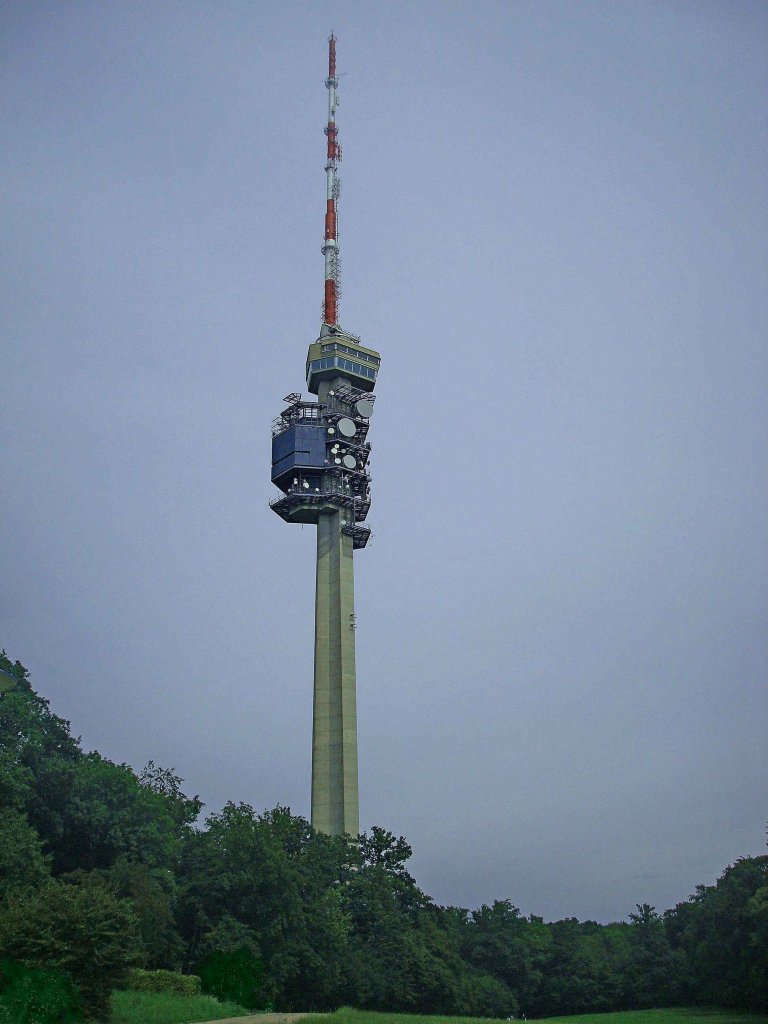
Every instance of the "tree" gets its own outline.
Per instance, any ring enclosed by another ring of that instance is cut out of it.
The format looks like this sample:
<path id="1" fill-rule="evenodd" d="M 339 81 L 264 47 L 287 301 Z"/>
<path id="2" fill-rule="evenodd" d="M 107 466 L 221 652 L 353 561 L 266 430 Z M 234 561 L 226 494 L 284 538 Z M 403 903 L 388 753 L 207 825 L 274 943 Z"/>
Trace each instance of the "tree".
<path id="1" fill-rule="evenodd" d="M 18 888 L 37 887 L 50 875 L 50 858 L 45 856 L 42 851 L 42 846 L 36 832 L 29 824 L 25 815 L 14 807 L 0 811 L 0 906 L 9 893 Z"/>
<path id="2" fill-rule="evenodd" d="M 466 964 L 461 954 L 462 911 L 437 907 L 418 887 L 405 867 L 412 850 L 405 840 L 375 826 L 370 834 L 359 836 L 355 869 L 341 889 L 342 904 L 350 923 L 348 1000 L 363 1008 L 394 1011 L 453 1014 L 493 1007 L 495 1013 L 502 1007 L 509 1014 L 515 1007 L 514 998 L 504 986 Z"/>
<path id="3" fill-rule="evenodd" d="M 107 868 L 121 857 L 127 857 L 153 867 L 171 867 L 179 851 L 179 829 L 174 806 L 166 797 L 140 785 L 129 765 L 117 765 L 94 752 L 80 758 L 71 771 L 65 796 L 50 819 L 55 830 L 54 863 L 56 874 L 79 869 Z"/>
<path id="4" fill-rule="evenodd" d="M 620 1007 L 621 963 L 621 929 L 627 929 L 626 925 L 602 927 L 593 922 L 579 923 L 574 917 L 553 923 L 548 926 L 552 942 L 543 970 L 541 983 L 529 1009 L 537 1016 L 548 1016 L 578 1014 L 616 1009 Z"/>
<path id="5" fill-rule="evenodd" d="M 46 964 L 71 973 L 83 990 L 90 1014 L 103 1010 L 108 992 L 138 960 L 166 968 L 225 965 L 224 975 L 254 1000 L 259 963 L 264 963 L 263 998 L 283 1009 L 327 1009 L 345 1001 L 367 1009 L 489 1016 L 575 1014 L 696 1001 L 755 1010 L 768 1009 L 768 857 L 744 859 L 727 868 L 715 886 L 699 886 L 691 899 L 660 917 L 650 905 L 640 904 L 628 923 L 605 925 L 571 919 L 546 925 L 540 917 L 524 918 L 508 899 L 473 910 L 436 906 L 407 870 L 412 849 L 405 839 L 377 826 L 355 839 L 322 835 L 284 806 L 258 815 L 249 805 L 230 803 L 198 830 L 193 826 L 203 806 L 198 796 L 186 797 L 176 771 L 150 761 L 140 775 L 95 753 L 84 754 L 66 722 L 31 687 L 25 668 L 2 654 L 0 662 L 0 954 L 16 958 L 34 972 Z"/>
<path id="6" fill-rule="evenodd" d="M 671 945 L 686 957 L 684 991 L 686 1001 L 765 1012 L 768 1008 L 768 946 L 764 940 L 768 935 L 767 887 L 768 883 L 768 856 L 741 859 L 726 869 L 714 886 L 698 886 L 688 901 L 667 912 L 664 917 Z"/>
<path id="7" fill-rule="evenodd" d="M 50 712 L 49 702 L 34 692 L 28 678 L 28 671 L 18 662 L 12 664 L 3 651 L 0 655 L 0 669 L 12 675 L 16 682 L 14 689 L 0 693 L 0 805 L 30 811 L 37 803 L 35 790 L 43 778 L 45 785 L 51 783 L 46 778 L 46 768 L 52 760 L 70 762 L 80 755 L 78 741 L 69 734 L 69 723 Z M 34 814 L 29 815 L 35 825 Z"/>
<path id="8" fill-rule="evenodd" d="M 293 816 L 287 808 L 278 808 L 258 816 L 249 805 L 228 803 L 221 813 L 209 816 L 205 832 L 188 836 L 180 863 L 179 924 L 187 946 L 187 962 L 194 964 L 211 951 L 212 937 L 227 919 L 248 930 L 265 964 L 265 997 L 281 1008 L 321 1009 L 337 1005 L 342 998 L 348 923 L 336 890 L 348 875 L 353 854 L 347 838 L 328 836 L 315 832 L 303 818 Z"/>
<path id="9" fill-rule="evenodd" d="M 515 996 L 521 1010 L 526 1011 L 531 1005 L 542 978 L 542 971 L 552 942 L 541 919 L 522 917 L 519 910 L 509 900 L 495 901 L 491 906 L 483 905 L 470 915 L 469 926 L 465 934 L 464 953 L 471 964 L 502 982 Z"/>
<path id="10" fill-rule="evenodd" d="M 174 906 L 176 894 L 176 880 L 172 871 L 162 868 L 152 868 L 145 864 L 122 857 L 106 869 L 96 869 L 90 872 L 75 872 L 65 876 L 68 881 L 76 881 L 83 885 L 97 882 L 107 888 L 116 898 L 128 900 L 135 917 L 147 962 L 154 968 L 178 969 L 183 961 L 183 945 L 174 919 Z"/>
<path id="11" fill-rule="evenodd" d="M 150 760 L 138 777 L 139 783 L 146 789 L 165 799 L 165 806 L 171 810 L 179 828 L 193 824 L 196 820 L 204 806 L 198 795 L 191 798 L 184 794 L 181 787 L 184 781 L 181 777 L 175 774 L 175 768 L 164 769 Z"/>
<path id="12" fill-rule="evenodd" d="M 625 968 L 624 983 L 625 998 L 628 1006 L 634 1009 L 641 1009 L 675 1004 L 679 996 L 681 969 L 680 959 L 672 951 L 662 918 L 649 904 L 636 905 L 637 912 L 629 915 L 631 924 L 628 961 Z"/>
<path id="13" fill-rule="evenodd" d="M 1 655 L 0 668 L 13 674 L 17 687 L 0 694 L 0 795 L 3 805 L 25 813 L 51 859 L 51 871 L 56 876 L 76 870 L 105 869 L 123 856 L 153 867 L 171 868 L 180 850 L 181 840 L 203 807 L 198 797 L 187 798 L 181 790 L 182 780 L 170 769 L 163 769 L 150 762 L 139 779 L 127 764 L 116 765 L 96 752 L 83 754 L 78 740 L 70 734 L 69 723 L 50 712 L 49 702 L 33 691 L 25 668 Z"/>
<path id="14" fill-rule="evenodd" d="M 86 1015 L 97 1019 L 107 1013 L 110 992 L 127 979 L 129 969 L 142 961 L 143 953 L 135 918 L 127 901 L 117 899 L 101 885 L 95 882 L 79 885 L 52 880 L 39 889 L 11 894 L 5 907 L 0 912 L 0 957 L 10 958 L 28 966 L 58 969 L 70 975 L 80 990 Z"/>

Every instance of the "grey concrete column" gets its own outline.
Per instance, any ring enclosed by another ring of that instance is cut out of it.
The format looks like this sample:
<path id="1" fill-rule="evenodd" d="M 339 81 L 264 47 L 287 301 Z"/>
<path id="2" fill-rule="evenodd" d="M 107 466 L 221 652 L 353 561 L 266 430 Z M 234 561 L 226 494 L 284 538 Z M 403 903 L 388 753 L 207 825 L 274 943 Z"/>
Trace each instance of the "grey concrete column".
<path id="1" fill-rule="evenodd" d="M 329 834 L 359 834 L 354 605 L 353 539 L 340 531 L 343 513 L 334 512 L 321 514 L 317 528 L 317 564 L 316 587 L 312 779 L 311 819 L 314 827 Z"/>

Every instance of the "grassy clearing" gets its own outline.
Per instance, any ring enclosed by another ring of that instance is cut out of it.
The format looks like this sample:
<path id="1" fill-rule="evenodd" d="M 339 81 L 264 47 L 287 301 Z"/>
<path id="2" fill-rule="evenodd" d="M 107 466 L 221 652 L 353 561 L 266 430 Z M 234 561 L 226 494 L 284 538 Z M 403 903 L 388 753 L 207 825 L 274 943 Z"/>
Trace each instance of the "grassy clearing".
<path id="1" fill-rule="evenodd" d="M 196 1022 L 217 1020 L 245 1015 L 250 1012 L 237 1004 L 220 1002 L 212 996 L 203 995 L 188 997 L 162 993 L 154 993 L 135 991 L 114 991 L 111 998 L 111 1024 L 188 1024 Z"/>
<path id="2" fill-rule="evenodd" d="M 248 1011 L 232 1003 L 222 1003 L 209 996 L 185 997 L 128 991 L 112 993 L 112 1024 L 184 1024 L 250 1015 L 253 1011 Z M 717 1010 L 675 1008 L 665 1009 L 547 1018 L 544 1024 L 768 1024 L 768 1016 Z M 426 1016 L 382 1013 L 343 1008 L 323 1018 L 330 1024 L 443 1024 L 493 1024 L 490 1018 L 451 1017 L 442 1015 Z M 317 1024 L 320 1016 L 310 1015 L 306 1024 Z"/>
<path id="3" fill-rule="evenodd" d="M 768 1016 L 743 1013 L 733 1011 L 702 1008 L 672 1008 L 661 1009 L 547 1018 L 547 1024 L 768 1024 Z"/>
<path id="4" fill-rule="evenodd" d="M 597 1014 L 551 1018 L 546 1018 L 546 1024 L 768 1024 L 768 1016 L 716 1010 L 702 1009 L 672 1008 L 666 1009 Z M 358 1011 L 348 1008 L 343 1008 L 325 1018 L 329 1024 L 436 1024 L 443 1021 L 447 1024 L 492 1024 L 488 1018 L 463 1018 L 438 1015 L 432 1016 L 421 1016 Z"/>
<path id="5" fill-rule="evenodd" d="M 453 1024 L 493 1024 L 492 1018 L 459 1017 L 447 1016 L 438 1014 L 427 1016 L 392 1013 L 381 1013 L 374 1011 L 361 1011 L 344 1007 L 325 1017 L 326 1024 L 437 1024 L 444 1021 Z"/>

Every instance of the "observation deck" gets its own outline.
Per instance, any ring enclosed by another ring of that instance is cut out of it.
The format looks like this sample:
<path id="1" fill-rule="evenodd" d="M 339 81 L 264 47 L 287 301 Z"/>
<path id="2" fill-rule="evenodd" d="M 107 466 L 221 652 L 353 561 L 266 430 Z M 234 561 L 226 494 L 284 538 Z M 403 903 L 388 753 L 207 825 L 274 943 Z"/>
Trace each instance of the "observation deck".
<path id="1" fill-rule="evenodd" d="M 364 392 L 371 392 L 374 388 L 381 360 L 380 354 L 374 350 L 362 346 L 359 338 L 331 325 L 323 325 L 320 338 L 309 346 L 306 367 L 307 388 L 311 394 L 319 394 L 321 381 L 332 381 L 340 377 L 348 379 L 353 386 Z"/>

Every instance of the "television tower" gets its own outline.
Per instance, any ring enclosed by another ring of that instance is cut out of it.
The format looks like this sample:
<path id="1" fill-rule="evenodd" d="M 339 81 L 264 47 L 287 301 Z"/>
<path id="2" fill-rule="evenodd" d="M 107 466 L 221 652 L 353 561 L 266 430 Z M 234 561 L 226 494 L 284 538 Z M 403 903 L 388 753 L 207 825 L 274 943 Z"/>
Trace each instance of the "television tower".
<path id="1" fill-rule="evenodd" d="M 366 440 L 374 404 L 373 390 L 380 365 L 379 353 L 362 345 L 360 339 L 339 326 L 340 270 L 338 235 L 339 165 L 341 155 L 336 124 L 337 105 L 336 38 L 329 36 L 328 74 L 325 83 L 328 93 L 325 230 L 322 251 L 325 262 L 323 314 L 319 338 L 309 346 L 306 364 L 307 389 L 318 401 L 303 401 L 300 392 L 285 396 L 286 407 L 272 424 L 272 480 L 282 493 L 269 504 L 285 522 L 317 525 L 311 813 L 312 826 L 328 834 L 359 834 L 353 551 L 366 547 L 371 531 L 365 522 L 370 506 L 370 445 Z"/>

